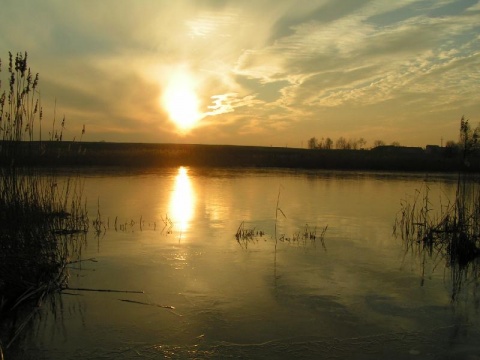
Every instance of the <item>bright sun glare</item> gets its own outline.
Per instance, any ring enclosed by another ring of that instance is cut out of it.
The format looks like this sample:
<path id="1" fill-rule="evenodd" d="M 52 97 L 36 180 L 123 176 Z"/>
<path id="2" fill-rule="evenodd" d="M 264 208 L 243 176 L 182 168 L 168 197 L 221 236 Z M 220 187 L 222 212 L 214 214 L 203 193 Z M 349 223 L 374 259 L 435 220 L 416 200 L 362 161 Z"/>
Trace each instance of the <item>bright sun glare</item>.
<path id="1" fill-rule="evenodd" d="M 176 226 L 182 233 L 187 230 L 194 213 L 195 201 L 195 193 L 186 168 L 180 167 L 176 176 L 174 188 L 170 202 L 170 211 Z"/>
<path id="2" fill-rule="evenodd" d="M 194 83 L 190 75 L 185 71 L 178 71 L 171 76 L 162 98 L 162 104 L 168 113 L 170 118 L 175 124 L 180 131 L 187 131 L 193 128 L 200 119 L 201 115 L 199 108 L 200 103 L 196 93 Z"/>

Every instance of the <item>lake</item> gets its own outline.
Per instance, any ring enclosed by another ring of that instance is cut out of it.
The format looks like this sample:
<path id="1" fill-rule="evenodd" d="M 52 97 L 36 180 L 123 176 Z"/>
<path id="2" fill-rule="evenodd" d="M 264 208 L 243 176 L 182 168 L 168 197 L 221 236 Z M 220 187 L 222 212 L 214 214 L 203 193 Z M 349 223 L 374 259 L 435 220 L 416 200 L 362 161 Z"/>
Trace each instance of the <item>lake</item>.
<path id="1" fill-rule="evenodd" d="M 480 355 L 480 335 L 478 279 L 472 276 L 454 277 L 446 260 L 436 254 L 406 247 L 402 239 L 391 235 L 402 200 L 411 201 L 417 192 L 428 188 L 433 210 L 454 199 L 456 176 L 442 174 L 376 173 L 259 169 L 205 169 L 181 167 L 146 171 L 86 171 L 80 175 L 91 221 L 97 218 L 102 222 L 97 234 L 93 224 L 81 249 L 83 262 L 69 265 L 71 289 L 57 296 L 52 303 L 46 303 L 8 355 L 7 359 L 222 359 L 226 358 L 267 359 L 351 358 L 430 359 L 478 359 Z"/>

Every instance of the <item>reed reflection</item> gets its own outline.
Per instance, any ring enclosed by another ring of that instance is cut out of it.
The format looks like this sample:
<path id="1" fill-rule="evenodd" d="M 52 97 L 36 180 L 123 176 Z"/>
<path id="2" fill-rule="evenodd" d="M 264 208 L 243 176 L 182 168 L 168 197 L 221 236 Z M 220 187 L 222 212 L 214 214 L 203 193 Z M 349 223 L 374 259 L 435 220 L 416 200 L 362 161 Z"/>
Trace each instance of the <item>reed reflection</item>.
<path id="1" fill-rule="evenodd" d="M 194 214 L 195 200 L 195 193 L 188 174 L 188 169 L 184 167 L 180 167 L 176 176 L 173 192 L 170 200 L 169 213 L 174 223 L 174 228 L 183 233 L 187 231 Z"/>

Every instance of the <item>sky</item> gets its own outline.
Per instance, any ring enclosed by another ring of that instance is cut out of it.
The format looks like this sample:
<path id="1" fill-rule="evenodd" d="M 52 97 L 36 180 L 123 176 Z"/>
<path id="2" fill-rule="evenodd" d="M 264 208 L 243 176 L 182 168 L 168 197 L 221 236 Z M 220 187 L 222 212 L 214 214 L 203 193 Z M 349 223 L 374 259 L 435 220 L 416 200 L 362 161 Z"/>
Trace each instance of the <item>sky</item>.
<path id="1" fill-rule="evenodd" d="M 5 76 L 8 54 L 27 51 L 30 69 L 40 74 L 40 93 L 45 119 L 66 115 L 65 139 L 78 139 L 85 124 L 84 141 L 182 143 L 306 147 L 310 138 L 353 139 L 365 138 L 367 148 L 376 140 L 408 146 L 443 145 L 449 140 L 457 140 L 460 118 L 464 115 L 474 126 L 480 122 L 480 1 L 476 0 L 187 0 L 101 0 L 3 0 L 0 9 L 0 57 L 3 63 L 1 75 Z"/>

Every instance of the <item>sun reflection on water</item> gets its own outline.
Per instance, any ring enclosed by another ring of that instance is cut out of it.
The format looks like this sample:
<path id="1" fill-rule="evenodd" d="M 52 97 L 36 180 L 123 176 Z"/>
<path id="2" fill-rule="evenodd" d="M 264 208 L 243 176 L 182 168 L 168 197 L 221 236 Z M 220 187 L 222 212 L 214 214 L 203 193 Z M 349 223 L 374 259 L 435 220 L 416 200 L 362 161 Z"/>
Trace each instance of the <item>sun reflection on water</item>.
<path id="1" fill-rule="evenodd" d="M 195 198 L 195 193 L 188 174 L 188 169 L 184 167 L 180 167 L 176 176 L 173 192 L 170 201 L 170 215 L 174 224 L 174 229 L 183 233 L 187 231 L 194 214 Z"/>

